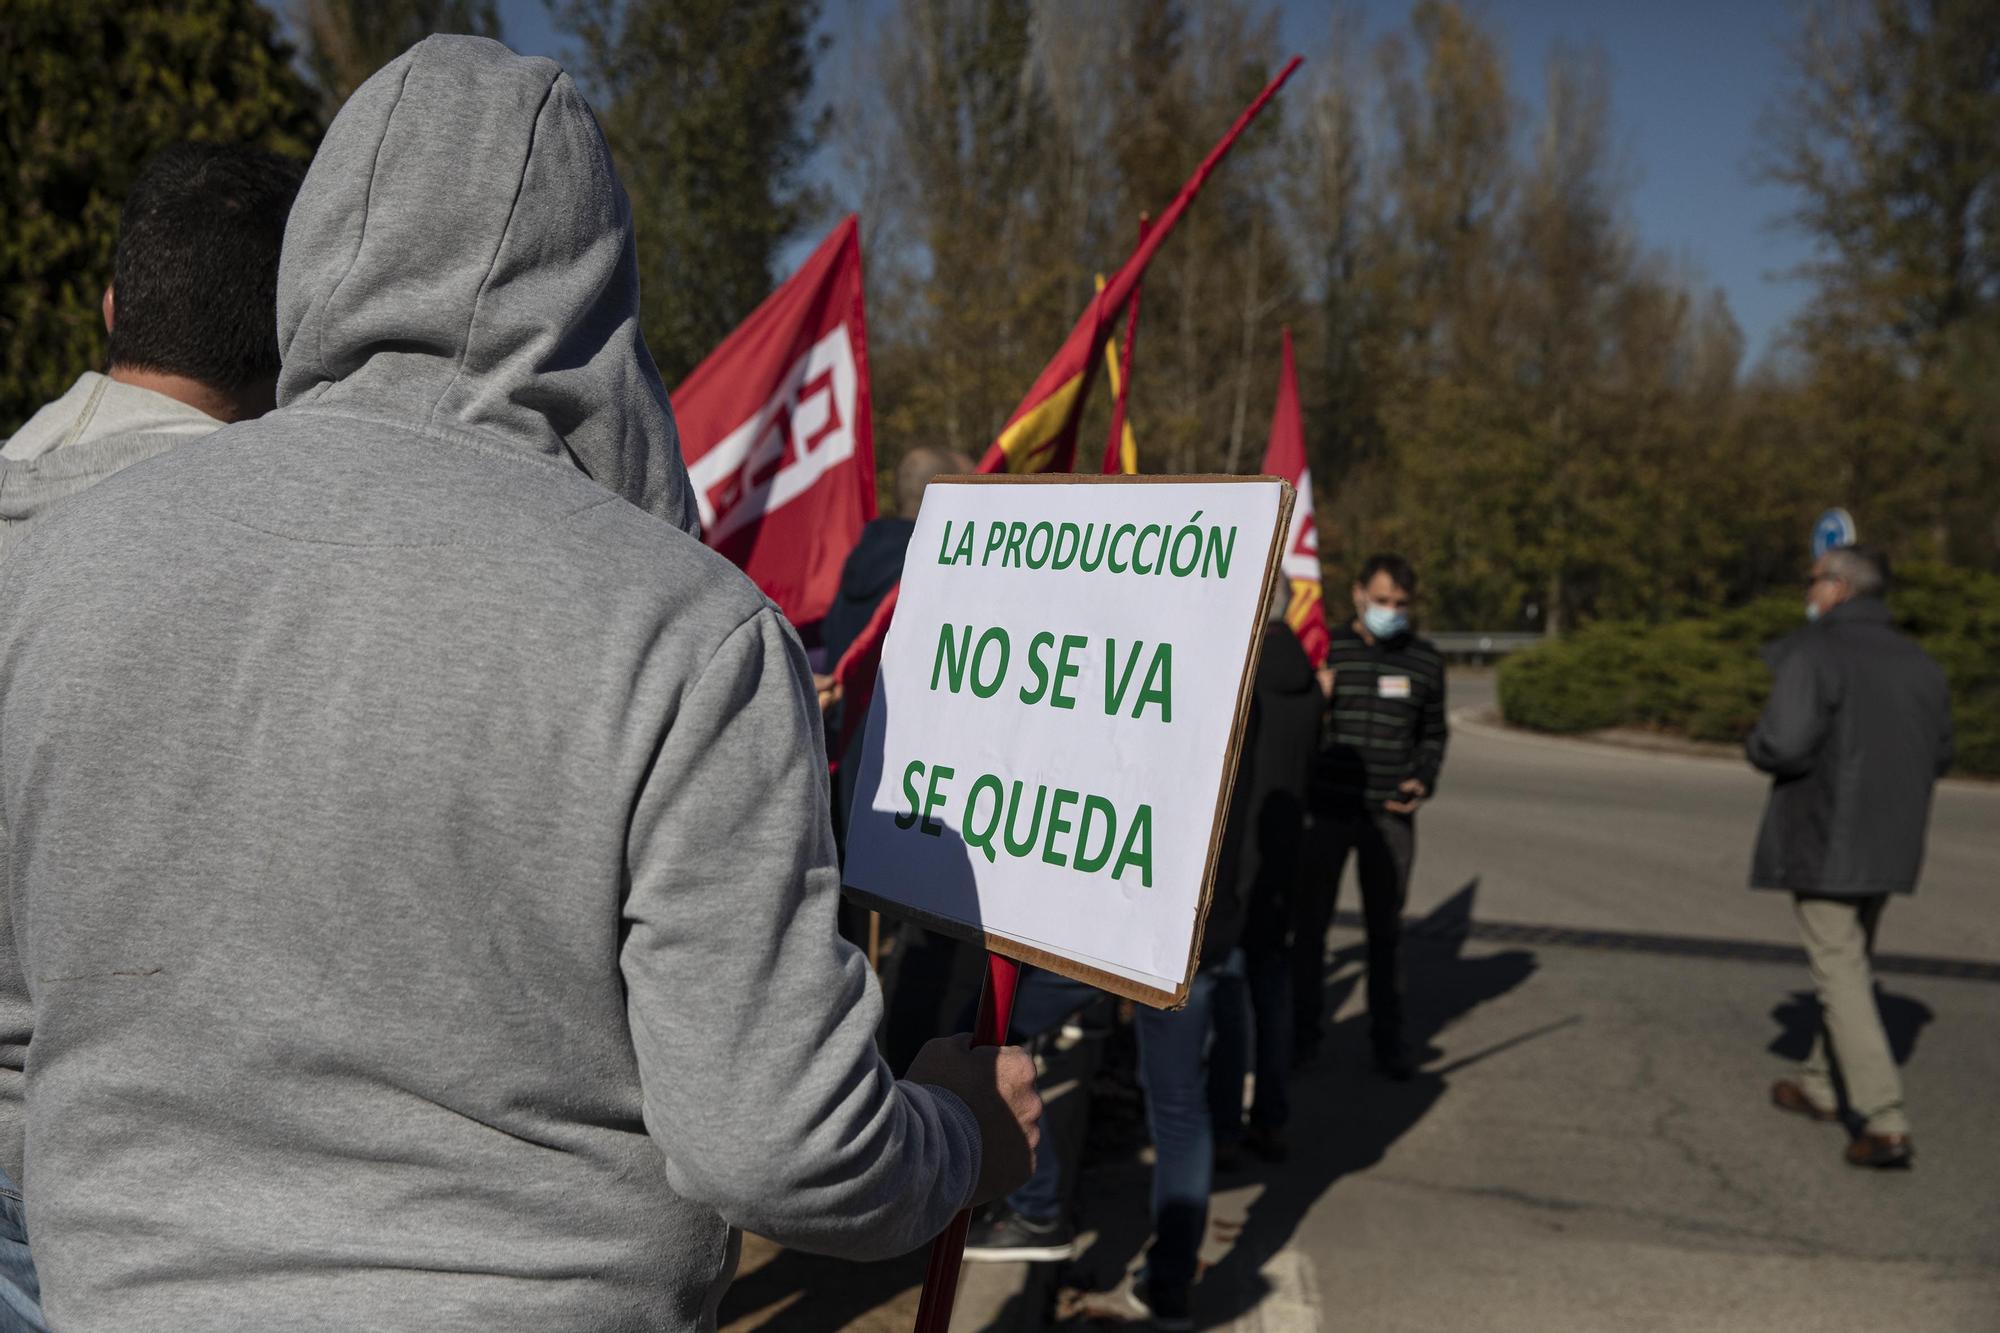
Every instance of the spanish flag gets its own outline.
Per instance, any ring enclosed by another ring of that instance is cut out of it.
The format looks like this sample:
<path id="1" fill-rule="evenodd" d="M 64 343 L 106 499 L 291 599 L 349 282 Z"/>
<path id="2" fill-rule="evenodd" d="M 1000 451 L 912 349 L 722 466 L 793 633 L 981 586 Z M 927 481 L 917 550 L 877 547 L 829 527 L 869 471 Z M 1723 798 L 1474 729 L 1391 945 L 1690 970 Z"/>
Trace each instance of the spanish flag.
<path id="1" fill-rule="evenodd" d="M 1133 253 L 1096 294 L 1061 349 L 1041 373 L 980 463 L 980 473 L 1024 473 L 1073 470 L 1077 436 L 1083 404 L 1112 334 L 1116 317 L 1132 300 L 1145 269 L 1223 157 L 1301 63 L 1295 56 L 1249 105 L 1206 157 L 1142 238 Z"/>
<path id="2" fill-rule="evenodd" d="M 1133 301 L 1146 267 L 1231 147 L 1303 61 L 1295 55 L 1248 106 L 1141 237 L 1131 256 L 1100 288 L 1061 349 L 1041 373 L 977 468 L 980 473 L 1072 471 L 1083 402 L 1112 338 L 1115 316 Z M 872 697 L 882 649 L 898 598 L 899 584 L 883 600 L 868 624 L 832 670 L 844 696 L 843 725 L 835 753 L 843 753 L 853 731 L 862 725 Z"/>

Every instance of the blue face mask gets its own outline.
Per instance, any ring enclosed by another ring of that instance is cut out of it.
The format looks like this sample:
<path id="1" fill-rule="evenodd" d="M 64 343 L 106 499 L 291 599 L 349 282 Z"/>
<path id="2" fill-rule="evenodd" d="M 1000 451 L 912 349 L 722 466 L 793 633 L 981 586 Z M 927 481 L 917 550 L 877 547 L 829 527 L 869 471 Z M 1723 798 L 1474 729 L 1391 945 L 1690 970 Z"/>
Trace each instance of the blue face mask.
<path id="1" fill-rule="evenodd" d="M 1805 617 L 1810 622 L 1818 621 L 1822 613 L 1819 607 L 1816 603 L 1808 601 L 1805 606 Z"/>
<path id="2" fill-rule="evenodd" d="M 1363 610 L 1363 622 L 1369 633 L 1378 640 L 1395 639 L 1406 630 L 1409 624 L 1407 613 L 1402 610 L 1371 605 Z"/>

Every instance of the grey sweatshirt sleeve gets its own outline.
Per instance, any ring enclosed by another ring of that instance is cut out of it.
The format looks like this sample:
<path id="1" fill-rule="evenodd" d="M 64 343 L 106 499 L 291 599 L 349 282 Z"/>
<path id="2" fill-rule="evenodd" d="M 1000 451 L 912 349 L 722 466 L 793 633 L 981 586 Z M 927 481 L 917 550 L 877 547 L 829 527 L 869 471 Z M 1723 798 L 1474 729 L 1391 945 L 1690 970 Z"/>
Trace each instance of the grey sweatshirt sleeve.
<path id="1" fill-rule="evenodd" d="M 941 1090 L 897 1082 L 874 1048 L 882 1001 L 864 957 L 835 931 L 839 879 L 829 819 L 826 768 L 805 655 L 776 613 L 766 608 L 734 630 L 684 695 L 635 807 L 629 837 L 628 935 L 620 957 L 649 1130 L 665 1156 L 670 1184 L 683 1196 L 713 1206 L 730 1222 L 790 1247 L 861 1260 L 903 1253 L 931 1239 L 966 1202 L 977 1182 L 981 1151 L 976 1122 L 962 1100 Z"/>
<path id="2" fill-rule="evenodd" d="M 25 1115 L 25 1064 L 33 1026 L 32 1008 L 23 965 L 15 943 L 14 901 L 7 868 L 12 860 L 5 811 L 0 809 L 0 1167 L 19 1189 L 23 1178 Z"/>

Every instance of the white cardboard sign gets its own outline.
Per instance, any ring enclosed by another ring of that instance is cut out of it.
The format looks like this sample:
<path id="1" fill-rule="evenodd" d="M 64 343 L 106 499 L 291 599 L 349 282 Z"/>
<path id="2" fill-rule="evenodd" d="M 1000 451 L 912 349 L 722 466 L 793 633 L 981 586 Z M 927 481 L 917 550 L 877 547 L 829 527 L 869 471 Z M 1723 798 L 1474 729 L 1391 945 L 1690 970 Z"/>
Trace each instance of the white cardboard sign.
<path id="1" fill-rule="evenodd" d="M 1183 1003 L 1197 959 L 1264 616 L 1292 503 L 1291 485 L 1277 478 L 1109 478 L 1069 476 L 944 479 L 928 487 L 914 533 L 867 723 L 848 837 L 845 878 L 851 894 L 870 904 L 1156 1006 Z"/>

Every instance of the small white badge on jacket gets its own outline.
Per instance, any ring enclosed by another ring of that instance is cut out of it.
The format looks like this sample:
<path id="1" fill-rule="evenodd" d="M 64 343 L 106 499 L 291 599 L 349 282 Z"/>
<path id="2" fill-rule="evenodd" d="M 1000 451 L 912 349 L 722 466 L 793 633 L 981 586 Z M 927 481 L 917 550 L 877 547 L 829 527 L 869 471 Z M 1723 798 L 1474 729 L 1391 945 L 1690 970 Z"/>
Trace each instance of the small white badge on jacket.
<path id="1" fill-rule="evenodd" d="M 1378 678 L 1378 697 L 1386 699 L 1408 699 L 1411 695 L 1411 678 L 1405 675 L 1383 676 Z"/>

